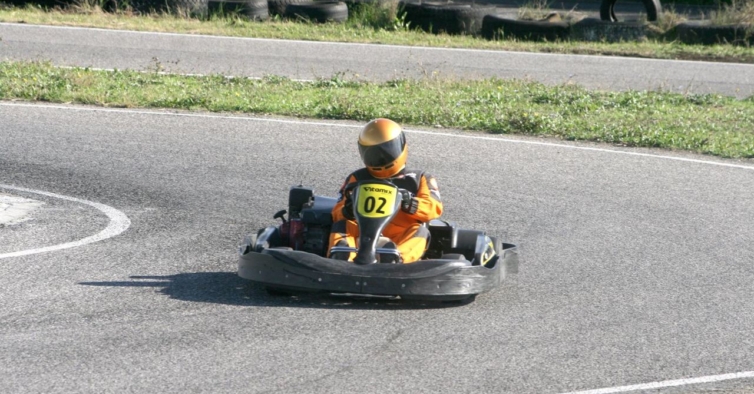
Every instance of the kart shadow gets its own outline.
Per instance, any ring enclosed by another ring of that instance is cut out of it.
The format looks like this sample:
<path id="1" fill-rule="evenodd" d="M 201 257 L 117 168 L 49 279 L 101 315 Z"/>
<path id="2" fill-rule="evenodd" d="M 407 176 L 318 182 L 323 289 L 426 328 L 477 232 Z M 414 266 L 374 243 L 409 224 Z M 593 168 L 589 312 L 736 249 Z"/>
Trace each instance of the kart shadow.
<path id="1" fill-rule="evenodd" d="M 198 272 L 161 276 L 130 276 L 130 281 L 79 282 L 79 285 L 109 287 L 154 287 L 162 294 L 177 300 L 231 305 L 275 307 L 297 307 L 302 308 L 386 310 L 405 309 L 437 309 L 463 306 L 471 302 L 454 302 L 450 303 L 423 301 L 359 298 L 304 293 L 288 296 L 269 294 L 264 287 L 241 278 L 235 272 Z"/>

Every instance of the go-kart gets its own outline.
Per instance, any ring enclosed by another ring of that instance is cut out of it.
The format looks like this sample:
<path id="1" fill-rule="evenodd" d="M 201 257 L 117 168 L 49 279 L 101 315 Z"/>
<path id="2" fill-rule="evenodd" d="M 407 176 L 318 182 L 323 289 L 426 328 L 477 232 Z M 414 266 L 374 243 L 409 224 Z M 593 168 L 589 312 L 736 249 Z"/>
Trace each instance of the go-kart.
<path id="1" fill-rule="evenodd" d="M 508 273 L 518 273 L 518 256 L 517 247 L 488 236 L 482 231 L 462 229 L 447 221 L 435 220 L 425 224 L 430 234 L 430 241 L 422 260 L 406 264 L 384 263 L 397 261 L 393 257 L 398 253 L 395 248 L 381 247 L 381 231 L 397 213 L 404 198 L 408 192 L 387 181 L 367 181 L 353 185 L 351 194 L 354 218 L 359 227 L 358 247 L 336 246 L 328 250 L 333 208 L 337 201 L 335 197 L 315 196 L 311 188 L 295 186 L 290 189 L 288 209 L 277 212 L 272 218 L 283 220 L 281 224 L 264 228 L 244 239 L 240 246 L 238 273 L 240 277 L 262 284 L 271 294 L 288 294 L 298 292 L 318 292 L 339 295 L 395 298 L 416 300 L 457 301 L 467 300 L 497 287 Z M 356 256 L 352 261 L 328 258 L 328 252 L 334 255 Z"/>

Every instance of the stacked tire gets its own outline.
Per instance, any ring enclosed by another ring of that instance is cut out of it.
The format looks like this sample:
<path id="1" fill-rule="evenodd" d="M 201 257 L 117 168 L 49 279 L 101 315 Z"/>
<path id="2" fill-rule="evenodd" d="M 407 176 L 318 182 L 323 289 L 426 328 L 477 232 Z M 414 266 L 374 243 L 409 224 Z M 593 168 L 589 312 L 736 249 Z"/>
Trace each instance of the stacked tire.
<path id="1" fill-rule="evenodd" d="M 284 17 L 295 20 L 305 20 L 318 23 L 335 22 L 339 23 L 344 22 L 348 19 L 348 9 L 346 4 L 342 2 L 306 2 L 308 3 L 288 4 L 283 13 Z"/>
<path id="2" fill-rule="evenodd" d="M 632 22 L 626 21 L 622 22 L 616 21 L 606 21 L 595 18 L 586 18 L 571 25 L 571 36 L 575 39 L 585 41 L 610 42 L 635 41 L 641 41 L 647 39 L 647 25 L 642 22 Z"/>
<path id="3" fill-rule="evenodd" d="M 348 17 L 348 10 L 345 3 L 328 1 L 322 2 L 314 2 L 310 0 L 209 0 L 208 10 L 210 14 L 221 15 L 237 15 L 252 20 L 266 20 L 273 16 L 295 20 L 306 20 L 317 23 L 334 22 L 345 22 Z"/>
<path id="4" fill-rule="evenodd" d="M 286 9 L 288 5 L 303 4 L 308 3 L 312 3 L 312 0 L 267 0 L 270 15 L 274 16 L 283 17 L 285 16 Z"/>
<path id="5" fill-rule="evenodd" d="M 600 19 L 604 21 L 614 22 L 618 22 L 615 12 L 615 6 L 618 0 L 603 0 L 600 9 Z M 660 0 L 642 0 L 646 11 L 647 21 L 654 22 L 652 21 L 657 21 L 658 17 L 662 12 L 662 8 Z"/>
<path id="6" fill-rule="evenodd" d="M 687 44 L 708 45 L 727 44 L 749 46 L 754 45 L 754 35 L 751 31 L 753 26 L 743 25 L 712 25 L 705 22 L 698 21 L 696 22 L 684 22 L 677 25 L 670 33 L 671 38 L 676 38 L 681 42 Z"/>
<path id="7" fill-rule="evenodd" d="M 208 12 L 212 15 L 238 15 L 250 20 L 260 21 L 267 20 L 269 17 L 268 0 L 209 0 L 208 5 Z"/>
<path id="8" fill-rule="evenodd" d="M 199 17 L 203 17 L 207 15 L 208 11 L 208 0 L 134 0 L 129 2 L 129 3 L 134 10 L 143 13 L 158 12 L 162 12 Z"/>
<path id="9" fill-rule="evenodd" d="M 482 36 L 490 40 L 511 38 L 522 40 L 545 41 L 552 41 L 563 40 L 569 37 L 570 31 L 570 24 L 560 21 L 541 21 L 519 20 L 510 19 L 497 15 L 488 15 L 484 17 L 482 27 Z"/>
<path id="10" fill-rule="evenodd" d="M 647 38 L 647 26 L 644 22 L 628 21 L 619 21 L 615 12 L 615 7 L 619 0 L 602 0 L 600 11 L 600 19 L 588 18 L 574 25 L 574 38 L 590 41 L 606 41 L 610 42 L 627 41 L 639 41 Z M 641 0 L 644 6 L 646 14 L 646 20 L 650 22 L 657 21 L 662 12 L 662 8 L 660 0 Z"/>
<path id="11" fill-rule="evenodd" d="M 430 33 L 464 34 L 475 35 L 481 33 L 483 18 L 487 15 L 495 12 L 495 7 L 469 4 L 458 4 L 429 2 L 421 3 L 399 2 L 399 14 L 405 13 L 405 20 L 412 29 L 417 28 Z"/>

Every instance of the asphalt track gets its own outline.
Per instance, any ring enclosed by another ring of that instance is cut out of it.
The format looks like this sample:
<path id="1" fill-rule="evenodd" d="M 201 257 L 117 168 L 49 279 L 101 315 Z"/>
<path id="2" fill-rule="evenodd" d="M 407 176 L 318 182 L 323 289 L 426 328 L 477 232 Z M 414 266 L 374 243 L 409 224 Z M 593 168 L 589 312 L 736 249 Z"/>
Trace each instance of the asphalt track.
<path id="1" fill-rule="evenodd" d="M 8 103 L 0 103 L 0 183 L 29 190 L 0 188 L 0 192 L 45 202 L 25 222 L 0 228 L 0 254 L 79 240 L 98 233 L 117 220 L 99 209 L 106 206 L 125 215 L 130 224 L 124 232 L 95 243 L 50 252 L 0 258 L 0 392 L 238 392 L 375 393 L 398 392 L 562 393 L 623 386 L 644 391 L 674 382 L 681 385 L 661 390 L 670 393 L 744 393 L 754 391 L 754 270 L 751 265 L 754 252 L 754 164 L 685 154 L 463 133 L 409 132 L 412 165 L 430 170 L 439 180 L 448 218 L 466 227 L 480 228 L 521 246 L 521 271 L 499 289 L 463 306 L 385 303 L 324 298 L 275 298 L 235 276 L 236 244 L 244 234 L 273 222 L 271 214 L 284 207 L 288 185 L 302 183 L 332 195 L 345 175 L 360 164 L 353 145 L 359 126 L 348 122 L 323 122 Z M 626 392 L 624 387 L 591 393 Z"/>
<path id="2" fill-rule="evenodd" d="M 0 192 L 41 202 L 27 221 L 0 228 L 0 366 L 0 392 L 442 392 L 547 393 L 652 391 L 692 393 L 744 393 L 754 391 L 753 274 L 754 164 L 689 155 L 530 139 L 415 131 L 409 134 L 413 164 L 430 170 L 440 181 L 448 218 L 464 226 L 484 229 L 522 247 L 522 271 L 498 290 L 464 306 L 383 303 L 323 298 L 276 298 L 235 277 L 235 245 L 244 234 L 272 222 L 271 214 L 283 207 L 288 185 L 303 183 L 332 194 L 348 171 L 360 165 L 352 144 L 358 125 L 345 122 L 331 123 L 0 103 Z M 291 77 L 310 78 L 353 67 L 336 59 L 343 47 L 350 57 L 362 59 L 361 47 L 383 55 L 380 47 L 296 43 L 281 53 L 281 41 L 196 38 L 134 33 L 57 29 L 0 24 L 0 58 L 51 59 L 58 64 L 147 69 L 159 62 L 172 71 L 248 75 L 289 72 Z M 670 70 L 664 84 L 723 89 L 738 95 L 751 87 L 751 66 L 636 60 L 644 71 L 647 64 Z M 551 63 L 574 64 L 595 79 L 615 74 L 613 69 L 588 68 L 579 62 L 613 62 L 607 58 L 506 54 L 515 77 L 530 72 L 520 58 L 533 57 L 531 69 L 542 70 Z M 413 77 L 415 70 L 452 73 L 402 54 L 404 63 L 392 75 Z M 492 52 L 450 51 L 442 65 L 456 67 L 474 57 Z M 698 83 L 702 70 L 683 77 L 677 75 L 687 67 L 718 67 L 715 81 Z M 239 41 L 265 55 L 233 56 Z M 384 63 L 361 75 L 379 78 Z"/>
<path id="3" fill-rule="evenodd" d="M 414 47 L 199 36 L 0 23 L 0 60 L 44 60 L 59 65 L 206 74 L 217 73 L 228 75 L 258 77 L 273 75 L 302 79 L 327 78 L 340 73 L 349 78 L 380 81 L 399 78 L 420 78 L 431 76 L 454 78 L 487 78 L 491 77 L 529 79 L 549 84 L 574 83 L 588 88 L 605 90 L 654 89 L 683 93 L 716 93 L 743 98 L 754 95 L 754 65 L 658 60 L 629 58 L 506 52 Z"/>

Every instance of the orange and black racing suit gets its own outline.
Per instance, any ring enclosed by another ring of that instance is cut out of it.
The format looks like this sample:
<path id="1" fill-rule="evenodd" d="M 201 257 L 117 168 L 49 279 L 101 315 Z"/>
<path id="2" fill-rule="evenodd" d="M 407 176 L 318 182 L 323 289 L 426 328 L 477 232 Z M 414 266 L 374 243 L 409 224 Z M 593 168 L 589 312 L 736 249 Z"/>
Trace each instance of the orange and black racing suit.
<path id="1" fill-rule="evenodd" d="M 404 263 L 415 262 L 421 258 L 428 247 L 429 231 L 423 224 L 441 216 L 443 207 L 435 178 L 421 171 L 417 171 L 404 169 L 398 174 L 388 180 L 399 188 L 407 190 L 413 194 L 414 199 L 410 205 L 399 210 L 392 220 L 382 231 L 382 235 L 388 238 L 395 243 L 402 257 Z M 353 220 L 349 220 L 343 215 L 342 211 L 347 199 L 346 192 L 346 187 L 352 183 L 378 179 L 372 176 L 365 167 L 350 174 L 340 189 L 339 199 L 332 211 L 333 221 L 332 231 L 330 237 L 329 247 L 331 248 L 342 240 L 346 240 L 349 246 L 355 247 L 359 234 L 357 223 Z M 356 255 L 352 252 L 351 259 Z"/>

